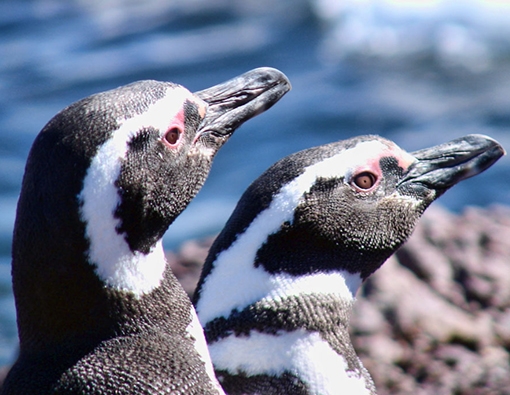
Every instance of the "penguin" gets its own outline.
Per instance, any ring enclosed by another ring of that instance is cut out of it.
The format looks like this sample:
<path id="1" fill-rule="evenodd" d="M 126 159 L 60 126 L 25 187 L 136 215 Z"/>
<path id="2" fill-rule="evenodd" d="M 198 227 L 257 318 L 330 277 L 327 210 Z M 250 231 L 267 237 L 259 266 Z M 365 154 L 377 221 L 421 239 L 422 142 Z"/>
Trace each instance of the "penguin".
<path id="1" fill-rule="evenodd" d="M 301 151 L 280 160 L 259 177 L 244 193 L 230 218 L 210 249 L 194 298 L 194 303 L 204 330 L 217 377 L 227 394 L 299 395 L 376 394 L 374 382 L 356 354 L 348 333 L 349 320 L 359 286 L 406 241 L 424 210 L 448 189 L 460 181 L 484 171 L 503 155 L 504 149 L 495 141 L 482 135 L 471 135 L 437 146 L 409 154 L 389 140 L 373 135 L 357 137 Z"/>
<path id="2" fill-rule="evenodd" d="M 163 234 L 196 194 L 207 177 L 213 158 L 217 152 L 243 122 L 271 107 L 290 89 L 289 81 L 279 70 L 268 68 L 258 68 L 226 82 L 194 94 L 178 84 L 148 80 L 137 82 L 82 99 L 61 111 L 39 133 L 29 153 L 17 208 L 12 249 L 12 276 L 20 343 L 19 354 L 3 385 L 2 394 L 201 394 L 223 394 L 212 369 L 203 333 L 190 300 L 177 281 L 165 259 L 162 243 Z"/>

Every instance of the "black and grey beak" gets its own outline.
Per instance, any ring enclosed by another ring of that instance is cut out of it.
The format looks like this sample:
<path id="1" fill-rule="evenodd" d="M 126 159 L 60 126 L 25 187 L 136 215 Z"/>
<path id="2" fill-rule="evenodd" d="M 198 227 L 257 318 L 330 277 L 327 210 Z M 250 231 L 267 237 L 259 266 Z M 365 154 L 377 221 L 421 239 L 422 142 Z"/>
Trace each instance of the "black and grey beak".
<path id="1" fill-rule="evenodd" d="M 252 70 L 221 84 L 193 93 L 198 97 L 208 103 L 206 115 L 199 128 L 199 134 L 210 133 L 218 137 L 228 137 L 244 122 L 268 109 L 273 105 L 286 93 L 290 90 L 291 86 L 289 81 L 283 73 L 276 69 L 267 67 Z"/>
<path id="2" fill-rule="evenodd" d="M 412 164 L 399 184 L 399 187 L 414 185 L 419 185 L 430 190 L 436 190 L 436 198 L 454 185 L 463 180 L 481 173 L 492 165 L 506 153 L 503 147 L 496 141 L 486 136 L 480 135 L 468 135 L 443 144 L 411 153 L 418 160 Z"/>

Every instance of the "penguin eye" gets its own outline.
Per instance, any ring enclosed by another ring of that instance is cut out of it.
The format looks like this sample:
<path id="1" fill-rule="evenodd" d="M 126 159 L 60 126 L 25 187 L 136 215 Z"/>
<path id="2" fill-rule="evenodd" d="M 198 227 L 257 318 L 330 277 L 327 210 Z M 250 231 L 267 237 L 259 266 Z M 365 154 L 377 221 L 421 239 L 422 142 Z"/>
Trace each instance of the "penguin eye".
<path id="1" fill-rule="evenodd" d="M 171 127 L 166 133 L 164 137 L 165 141 L 172 146 L 173 146 L 177 143 L 179 139 L 181 134 L 181 130 L 177 127 Z"/>
<path id="2" fill-rule="evenodd" d="M 377 178 L 376 177 L 373 173 L 367 172 L 362 172 L 354 177 L 353 180 L 354 184 L 359 188 L 363 190 L 367 190 L 373 187 L 376 182 Z"/>

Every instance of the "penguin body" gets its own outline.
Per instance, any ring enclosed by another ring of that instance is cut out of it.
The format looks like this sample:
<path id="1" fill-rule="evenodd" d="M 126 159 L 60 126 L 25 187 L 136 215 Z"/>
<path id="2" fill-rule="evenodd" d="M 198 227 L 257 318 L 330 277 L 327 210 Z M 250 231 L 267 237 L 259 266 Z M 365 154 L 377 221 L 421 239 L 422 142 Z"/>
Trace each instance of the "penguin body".
<path id="1" fill-rule="evenodd" d="M 484 136 L 470 136 L 439 146 L 409 154 L 390 141 L 374 136 L 363 136 L 302 151 L 277 162 L 248 188 L 209 252 L 194 299 L 199 318 L 204 328 L 216 374 L 228 395 L 245 394 L 375 394 L 374 383 L 353 349 L 348 332 L 349 320 L 357 289 L 410 235 L 416 222 L 429 204 L 460 180 L 479 173 L 494 163 L 504 152 L 499 144 Z"/>
<path id="2" fill-rule="evenodd" d="M 89 97 L 73 104 L 55 116 L 38 135 L 29 154 L 18 205 L 14 234 L 12 272 L 20 341 L 19 357 L 4 382 L 1 394 L 128 394 L 137 393 L 214 394 L 223 393 L 214 376 L 202 331 L 192 305 L 165 260 L 161 240 L 167 228 L 197 193 L 207 176 L 213 157 L 240 124 L 274 104 L 290 88 L 287 79 L 277 70 L 261 67 L 225 83 L 193 94 L 178 84 L 153 81 L 142 81 Z"/>

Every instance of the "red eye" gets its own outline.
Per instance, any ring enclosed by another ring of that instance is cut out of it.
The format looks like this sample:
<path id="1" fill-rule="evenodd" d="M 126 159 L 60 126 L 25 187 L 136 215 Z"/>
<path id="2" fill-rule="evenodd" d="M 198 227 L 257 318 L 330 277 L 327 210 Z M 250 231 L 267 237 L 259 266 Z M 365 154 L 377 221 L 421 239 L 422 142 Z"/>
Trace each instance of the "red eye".
<path id="1" fill-rule="evenodd" d="M 373 173 L 367 172 L 362 172 L 354 177 L 353 180 L 354 184 L 359 188 L 363 190 L 367 190 L 373 187 L 377 180 L 377 178 Z"/>
<path id="2" fill-rule="evenodd" d="M 173 127 L 167 131 L 164 137 L 167 143 L 173 146 L 177 143 L 179 139 L 181 134 L 181 130 L 177 127 Z"/>

